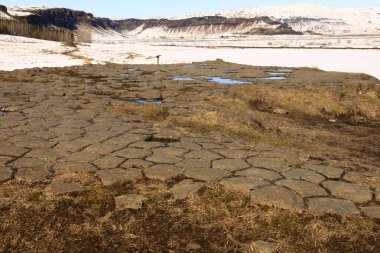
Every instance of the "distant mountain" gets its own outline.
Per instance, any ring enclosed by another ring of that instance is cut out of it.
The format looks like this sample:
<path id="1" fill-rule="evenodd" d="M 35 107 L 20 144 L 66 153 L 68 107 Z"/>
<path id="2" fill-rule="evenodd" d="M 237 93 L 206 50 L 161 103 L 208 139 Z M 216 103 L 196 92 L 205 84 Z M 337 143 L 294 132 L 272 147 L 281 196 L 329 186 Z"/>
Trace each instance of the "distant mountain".
<path id="1" fill-rule="evenodd" d="M 358 34 L 380 34 L 380 1 L 379 3 L 379 7 L 373 8 L 336 8 L 320 5 L 302 4 L 282 6 L 266 7 L 248 8 L 237 10 L 232 10 L 215 13 L 201 14 L 195 14 L 172 18 L 174 20 L 187 18 L 207 16 L 220 16 L 230 18 L 252 18 L 266 16 L 271 17 L 276 20 L 286 23 L 294 30 L 300 32 L 313 32 L 327 35 Z"/>

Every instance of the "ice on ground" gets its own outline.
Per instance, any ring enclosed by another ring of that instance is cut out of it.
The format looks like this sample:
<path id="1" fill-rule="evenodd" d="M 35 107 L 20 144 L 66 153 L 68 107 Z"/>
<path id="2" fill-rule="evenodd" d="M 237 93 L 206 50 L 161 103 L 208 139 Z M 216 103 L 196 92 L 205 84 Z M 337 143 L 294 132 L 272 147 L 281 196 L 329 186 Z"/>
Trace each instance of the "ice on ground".
<path id="1" fill-rule="evenodd" d="M 123 38 L 108 40 L 113 35 L 101 35 L 91 44 L 81 43 L 75 53 L 79 57 L 74 57 L 63 54 L 74 48 L 65 47 L 62 43 L 4 35 L 0 35 L 0 70 L 11 70 L 23 68 L 55 66 L 59 67 L 63 66 L 78 65 L 87 63 L 80 57 L 90 59 L 93 64 L 104 64 L 109 62 L 121 64 L 156 64 L 156 55 L 161 55 L 160 64 L 188 63 L 219 59 L 229 62 L 259 66 L 280 66 L 284 69 L 294 67 L 316 67 L 322 70 L 367 73 L 380 79 L 380 69 L 378 68 L 380 56 L 380 50 L 376 49 L 301 49 L 242 48 L 206 48 L 190 46 L 175 46 L 171 47 L 155 45 L 150 41 L 127 39 Z"/>

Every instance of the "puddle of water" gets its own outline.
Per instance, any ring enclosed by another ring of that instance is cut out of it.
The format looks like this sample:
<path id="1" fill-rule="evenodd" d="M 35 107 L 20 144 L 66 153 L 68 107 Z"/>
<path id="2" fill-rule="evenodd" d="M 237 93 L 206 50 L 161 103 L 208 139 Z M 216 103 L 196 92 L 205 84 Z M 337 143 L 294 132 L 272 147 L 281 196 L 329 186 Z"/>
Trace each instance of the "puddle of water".
<path id="1" fill-rule="evenodd" d="M 130 101 L 136 103 L 141 104 L 161 104 L 164 102 L 161 100 L 151 100 L 141 99 L 138 99 Z"/>
<path id="2" fill-rule="evenodd" d="M 271 76 L 273 77 L 261 78 L 263 80 L 286 80 L 287 78 L 283 76 Z"/>
<path id="3" fill-rule="evenodd" d="M 219 84 L 253 84 L 253 82 L 249 82 L 237 80 L 225 78 L 219 77 L 203 77 L 206 79 Z"/>
<path id="4" fill-rule="evenodd" d="M 131 68 L 127 69 L 128 71 L 133 72 L 137 70 L 136 68 Z"/>
<path id="5" fill-rule="evenodd" d="M 4 112 L 0 112 L 0 117 L 5 116 L 5 113 Z"/>
<path id="6" fill-rule="evenodd" d="M 175 78 L 174 76 L 172 80 L 179 81 L 191 81 L 195 80 L 195 79 L 187 77 L 182 77 L 176 76 Z"/>
<path id="7" fill-rule="evenodd" d="M 284 72 L 267 72 L 267 74 L 272 75 L 277 75 L 275 76 L 282 75 L 286 75 L 286 73 Z"/>
<path id="8" fill-rule="evenodd" d="M 277 72 L 284 73 L 289 73 L 294 72 L 290 69 L 280 69 L 276 71 L 279 71 Z"/>

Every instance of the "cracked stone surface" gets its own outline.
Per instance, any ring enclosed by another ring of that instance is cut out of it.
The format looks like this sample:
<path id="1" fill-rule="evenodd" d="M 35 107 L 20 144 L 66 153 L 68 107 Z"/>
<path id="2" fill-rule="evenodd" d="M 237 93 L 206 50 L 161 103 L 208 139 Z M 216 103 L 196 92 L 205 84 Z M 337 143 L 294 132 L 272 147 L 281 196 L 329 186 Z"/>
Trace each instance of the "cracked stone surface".
<path id="1" fill-rule="evenodd" d="M 321 184 L 331 192 L 334 196 L 346 199 L 351 200 L 356 203 L 364 203 L 369 201 L 372 199 L 372 195 L 371 191 L 363 187 L 356 184 L 343 182 L 331 181 L 327 181 Z"/>
<path id="2" fill-rule="evenodd" d="M 175 75 L 170 67 L 162 75 L 164 82 L 153 85 L 137 81 L 147 66 L 141 66 L 141 70 L 129 74 L 127 78 L 116 78 L 114 74 L 123 72 L 132 66 L 114 65 L 110 66 L 93 65 L 89 66 L 43 69 L 40 82 L 25 76 L 20 71 L 10 72 L 0 72 L 1 85 L 5 92 L 0 92 L 0 107 L 17 109 L 11 110 L 0 117 L 0 184 L 5 193 L 9 184 L 22 184 L 26 187 L 39 187 L 49 196 L 82 192 L 88 189 L 76 183 L 80 178 L 71 182 L 60 182 L 65 175 L 78 176 L 82 173 L 103 186 L 109 186 L 147 180 L 158 180 L 166 183 L 174 198 L 181 199 L 198 192 L 209 183 L 219 183 L 228 189 L 250 195 L 253 202 L 288 209 L 306 209 L 318 213 L 358 214 L 378 218 L 380 202 L 380 187 L 377 180 L 378 173 L 361 169 L 340 168 L 331 160 L 309 158 L 309 154 L 237 141 L 231 138 L 183 132 L 167 126 L 163 127 L 132 112 L 127 114 L 114 109 L 114 105 L 129 105 L 133 99 L 161 98 L 163 102 L 159 106 L 177 114 L 187 113 L 198 108 L 190 103 L 184 107 L 180 103 L 184 101 L 202 101 L 212 95 L 230 92 L 230 86 L 217 86 L 203 82 L 189 83 L 189 92 L 176 81 L 171 81 L 171 77 Z M 142 196 L 138 198 L 127 195 L 115 200 L 118 210 L 127 209 L 130 201 L 140 208 Z M 95 73 L 100 73 L 99 82 L 88 77 Z M 20 74 L 25 81 L 15 82 Z M 132 85 L 129 78 L 133 78 Z"/>
<path id="3" fill-rule="evenodd" d="M 200 190 L 205 186 L 205 184 L 201 182 L 196 182 L 192 180 L 186 179 L 175 185 L 173 187 L 171 190 L 172 193 L 174 198 L 177 199 L 183 199 L 188 197 L 191 195 L 196 193 Z"/>
<path id="4" fill-rule="evenodd" d="M 251 197 L 252 201 L 260 204 L 273 206 L 286 209 L 300 210 L 304 209 L 303 199 L 296 193 L 281 187 L 273 185 L 267 186 L 253 191 Z"/>
<path id="5" fill-rule="evenodd" d="M 147 198 L 142 195 L 132 194 L 127 194 L 129 195 L 124 195 L 116 197 L 115 198 L 115 202 L 116 210 L 120 211 L 128 209 L 132 209 L 137 210 L 142 208 L 143 204 L 143 202 L 147 200 Z"/>
<path id="6" fill-rule="evenodd" d="M 315 198 L 309 200 L 309 210 L 316 212 L 322 213 L 326 213 L 349 214 L 360 214 L 359 210 L 358 209 L 352 201 L 346 200 L 327 198 Z"/>
<path id="7" fill-rule="evenodd" d="M 129 182 L 138 181 L 136 180 L 142 179 L 142 175 L 140 171 L 137 169 L 132 169 L 126 170 L 118 168 L 116 169 L 102 170 L 98 172 L 98 175 L 102 182 L 104 186 L 120 185 Z"/>

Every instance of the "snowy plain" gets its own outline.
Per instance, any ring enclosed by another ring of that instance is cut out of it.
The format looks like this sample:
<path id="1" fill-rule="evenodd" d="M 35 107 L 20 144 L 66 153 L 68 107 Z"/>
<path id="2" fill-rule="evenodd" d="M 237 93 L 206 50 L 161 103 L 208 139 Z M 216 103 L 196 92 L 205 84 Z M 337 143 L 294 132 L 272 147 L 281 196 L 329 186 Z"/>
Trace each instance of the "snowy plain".
<path id="1" fill-rule="evenodd" d="M 92 44 L 81 44 L 76 48 L 65 47 L 62 43 L 4 35 L 0 35 L 0 70 L 10 70 L 35 67 L 58 67 L 84 64 L 90 62 L 94 64 L 105 64 L 109 62 L 123 64 L 156 64 L 156 55 L 162 55 L 160 62 L 162 64 L 187 63 L 219 59 L 230 62 L 250 65 L 261 66 L 306 67 L 316 67 L 322 70 L 365 73 L 380 78 L 380 49 L 320 49 L 288 48 L 243 48 L 221 47 L 199 47 L 195 45 L 174 45 L 169 46 L 162 43 L 113 36 L 109 37 L 95 38 Z"/>

